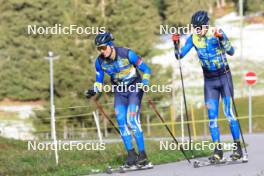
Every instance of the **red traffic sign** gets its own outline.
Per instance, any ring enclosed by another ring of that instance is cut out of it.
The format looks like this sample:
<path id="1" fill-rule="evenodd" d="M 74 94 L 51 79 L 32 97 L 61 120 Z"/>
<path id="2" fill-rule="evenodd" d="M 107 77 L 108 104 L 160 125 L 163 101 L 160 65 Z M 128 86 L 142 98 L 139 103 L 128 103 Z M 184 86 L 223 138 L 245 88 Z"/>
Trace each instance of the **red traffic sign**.
<path id="1" fill-rule="evenodd" d="M 252 85 L 256 83 L 257 79 L 256 73 L 252 72 L 247 72 L 245 78 L 248 85 Z"/>

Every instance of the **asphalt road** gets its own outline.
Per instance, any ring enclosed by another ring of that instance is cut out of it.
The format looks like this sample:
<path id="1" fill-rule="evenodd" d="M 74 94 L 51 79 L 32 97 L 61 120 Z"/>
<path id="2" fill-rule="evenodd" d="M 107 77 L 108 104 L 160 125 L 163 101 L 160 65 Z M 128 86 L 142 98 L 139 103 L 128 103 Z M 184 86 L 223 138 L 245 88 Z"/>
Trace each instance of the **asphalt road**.
<path id="1" fill-rule="evenodd" d="M 219 165 L 196 168 L 184 161 L 177 162 L 173 163 L 158 165 L 155 166 L 154 169 L 139 171 L 128 172 L 126 173 L 110 174 L 113 176 L 264 176 L 264 133 L 260 134 L 248 134 L 244 136 L 245 140 L 248 145 L 248 150 L 249 158 L 248 156 L 249 162 L 247 163 L 243 163 L 228 165 Z M 97 174 L 93 176 L 111 176 L 108 174 Z M 226 158 L 230 153 L 225 153 Z M 199 158 L 200 161 L 206 158 Z"/>

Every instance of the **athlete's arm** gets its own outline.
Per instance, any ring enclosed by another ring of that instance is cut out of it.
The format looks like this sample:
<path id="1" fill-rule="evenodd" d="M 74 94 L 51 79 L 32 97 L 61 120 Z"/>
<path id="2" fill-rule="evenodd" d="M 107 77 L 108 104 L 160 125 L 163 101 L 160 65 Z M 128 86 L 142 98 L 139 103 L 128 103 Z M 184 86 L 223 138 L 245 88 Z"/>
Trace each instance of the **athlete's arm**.
<path id="1" fill-rule="evenodd" d="M 104 79 L 104 72 L 101 67 L 99 60 L 99 58 L 97 58 L 95 63 L 96 73 L 96 82 L 94 84 L 94 91 L 97 92 L 101 92 L 102 90 L 102 86 Z"/>
<path id="2" fill-rule="evenodd" d="M 226 35 L 223 31 L 224 30 L 220 29 L 219 32 L 221 35 L 221 37 L 218 37 L 222 47 L 224 48 L 227 54 L 232 56 L 233 54 L 234 56 L 234 49 L 232 45 L 231 44 L 231 43 Z"/>
<path id="3" fill-rule="evenodd" d="M 192 36 L 193 35 L 189 36 L 185 44 L 180 50 L 180 58 L 183 58 L 191 49 L 194 45 L 193 44 L 192 40 Z"/>
<path id="4" fill-rule="evenodd" d="M 139 70 L 143 72 L 142 81 L 142 82 L 144 85 L 148 85 L 149 83 L 150 76 L 151 74 L 151 70 L 148 65 L 144 62 L 143 61 L 140 56 L 137 55 L 134 51 L 130 50 L 129 50 L 128 54 L 128 58 L 131 64 L 135 65 Z"/>

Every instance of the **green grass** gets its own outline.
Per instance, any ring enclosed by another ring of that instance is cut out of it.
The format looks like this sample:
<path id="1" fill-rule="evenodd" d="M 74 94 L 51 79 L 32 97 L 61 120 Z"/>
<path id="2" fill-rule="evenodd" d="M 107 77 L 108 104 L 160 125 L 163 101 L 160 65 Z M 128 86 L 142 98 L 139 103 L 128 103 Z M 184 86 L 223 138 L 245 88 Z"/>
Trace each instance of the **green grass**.
<path id="1" fill-rule="evenodd" d="M 18 176 L 22 175 L 24 176 L 28 175 L 32 176 L 36 175 L 37 176 L 54 176 L 81 175 L 88 174 L 92 172 L 92 170 L 100 170 L 102 173 L 108 165 L 115 166 L 121 165 L 124 160 L 125 152 L 121 143 L 111 144 L 106 144 L 106 150 L 102 151 L 89 151 L 85 150 L 79 151 L 76 150 L 72 151 L 59 151 L 59 164 L 57 167 L 55 164 L 53 153 L 52 151 L 33 151 L 27 149 L 27 142 L 10 139 L 0 138 L 0 175 L 14 175 Z M 146 148 L 149 158 L 154 164 L 158 164 L 165 163 L 182 160 L 184 158 L 180 151 L 176 150 L 160 150 L 160 145 L 159 141 L 146 141 Z M 196 156 L 205 156 L 210 154 L 210 150 L 206 150 L 202 151 L 195 151 Z"/>

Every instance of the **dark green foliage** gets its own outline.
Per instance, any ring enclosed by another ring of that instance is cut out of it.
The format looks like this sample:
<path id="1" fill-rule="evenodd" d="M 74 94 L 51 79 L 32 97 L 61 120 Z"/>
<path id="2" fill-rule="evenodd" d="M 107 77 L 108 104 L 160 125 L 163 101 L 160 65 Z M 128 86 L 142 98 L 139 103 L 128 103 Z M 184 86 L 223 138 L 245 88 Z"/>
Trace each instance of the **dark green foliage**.
<path id="1" fill-rule="evenodd" d="M 141 55 L 147 63 L 154 47 L 153 46 L 158 37 L 155 33 L 160 22 L 160 18 L 158 14 L 158 10 L 153 2 L 149 1 L 137 1 L 119 0 L 105 1 L 105 6 L 101 9 L 102 1 L 92 0 L 60 0 L 56 1 L 48 0 L 1 0 L 0 33 L 0 77 L 1 81 L 0 88 L 0 99 L 8 98 L 18 100 L 45 100 L 47 111 L 37 112 L 38 122 L 44 122 L 49 126 L 49 121 L 45 120 L 49 115 L 49 63 L 46 59 L 48 51 L 53 51 L 57 58 L 54 63 L 55 107 L 86 106 L 90 106 L 87 108 L 73 109 L 67 109 L 63 111 L 56 111 L 56 116 L 72 115 L 72 119 L 75 115 L 90 112 L 95 109 L 92 103 L 86 100 L 83 93 L 85 89 L 89 88 L 93 85 L 95 78 L 95 73 L 94 62 L 98 54 L 93 44 L 94 40 L 95 34 L 87 35 L 79 35 L 75 33 L 71 35 L 34 34 L 28 35 L 28 25 L 34 25 L 46 27 L 58 24 L 62 26 L 77 25 L 83 27 L 104 27 L 115 35 L 117 45 L 131 48 Z M 106 109 L 112 112 L 112 106 Z M 109 83 L 107 76 L 104 80 Z M 76 120 L 83 118 L 77 116 Z M 61 125 L 59 120 L 57 126 Z M 111 94 L 110 101 L 112 101 Z"/>
<path id="2" fill-rule="evenodd" d="M 180 26 L 185 25 L 190 23 L 190 21 L 192 14 L 198 10 L 207 10 L 208 12 L 211 3 L 213 3 L 213 1 L 211 0 L 194 0 L 196 1 L 190 0 L 167 0 L 165 1 L 164 1 L 166 9 L 165 13 L 166 19 L 165 23 L 168 24 L 175 26 Z"/>

